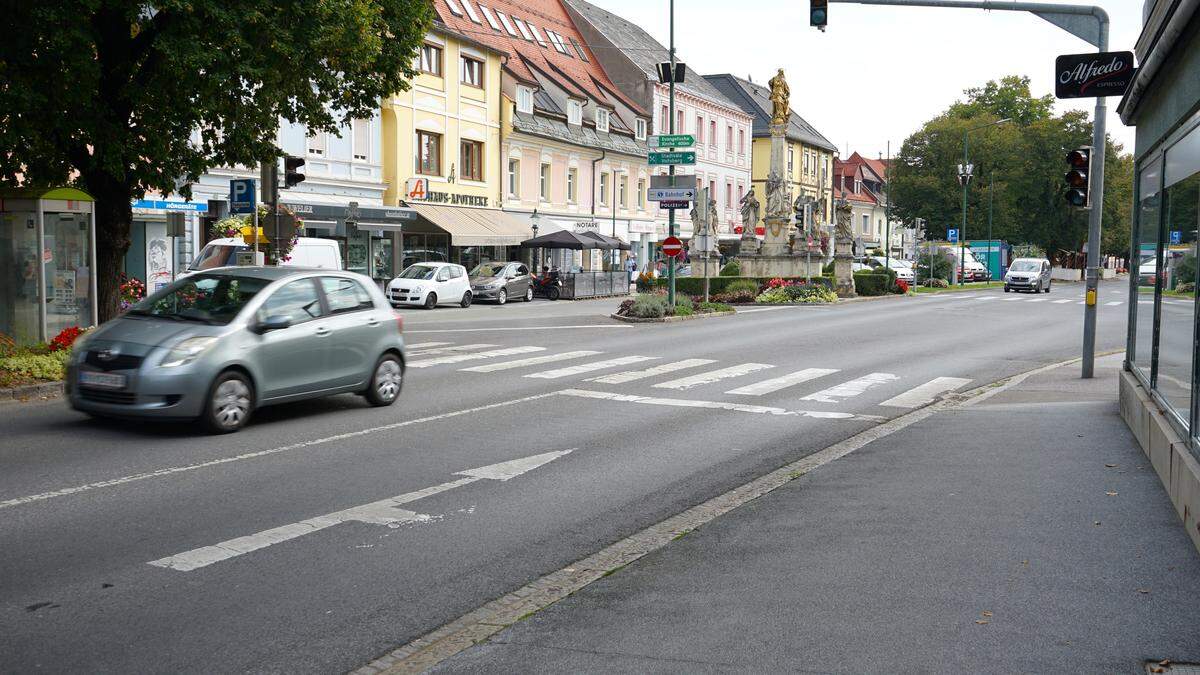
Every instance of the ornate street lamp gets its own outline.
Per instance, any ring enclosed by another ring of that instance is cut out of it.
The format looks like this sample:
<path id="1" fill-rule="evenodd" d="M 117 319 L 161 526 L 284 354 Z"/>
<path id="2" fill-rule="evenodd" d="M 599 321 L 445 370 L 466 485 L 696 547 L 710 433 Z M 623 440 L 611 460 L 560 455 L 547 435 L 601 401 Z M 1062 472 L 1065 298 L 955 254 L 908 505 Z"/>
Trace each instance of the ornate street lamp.
<path id="1" fill-rule="evenodd" d="M 532 234 L 534 239 L 538 236 L 539 224 L 541 216 L 535 207 L 530 217 Z M 533 252 L 533 266 L 535 273 L 540 270 L 538 263 L 537 249 L 535 248 Z"/>

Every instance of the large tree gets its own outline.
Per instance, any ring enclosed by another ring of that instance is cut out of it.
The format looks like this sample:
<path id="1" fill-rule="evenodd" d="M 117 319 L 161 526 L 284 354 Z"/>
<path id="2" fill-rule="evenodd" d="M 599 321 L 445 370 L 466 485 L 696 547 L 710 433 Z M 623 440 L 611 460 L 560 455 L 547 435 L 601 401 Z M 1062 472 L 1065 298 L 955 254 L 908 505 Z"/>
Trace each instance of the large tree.
<path id="1" fill-rule="evenodd" d="M 4 2 L 0 18 L 0 184 L 44 185 L 74 183 L 96 198 L 98 284 L 101 321 L 114 316 L 118 305 L 117 273 L 130 241 L 131 201 L 151 190 L 174 192 L 177 179 L 194 180 L 212 166 L 250 165 L 279 156 L 275 141 L 280 119 L 307 125 L 312 130 L 335 131 L 339 123 L 376 113 L 381 98 L 405 89 L 414 74 L 413 57 L 433 17 L 427 0 L 84 0 L 80 2 Z"/>
<path id="2" fill-rule="evenodd" d="M 909 223 L 923 217 L 932 236 L 945 237 L 947 228 L 960 228 L 962 190 L 957 178 L 957 165 L 962 162 L 964 132 L 968 134 L 969 160 L 974 166 L 974 177 L 968 187 L 967 238 L 984 239 L 990 211 L 993 237 L 1015 243 L 1033 243 L 1053 254 L 1059 251 L 1079 251 L 1087 237 L 1087 212 L 1069 207 L 1065 200 L 1065 156 L 1070 149 L 1091 144 L 1091 125 L 1085 112 L 1071 111 L 1054 116 L 1052 95 L 1036 97 L 1030 91 L 1028 77 L 1009 76 L 966 91 L 966 100 L 958 101 L 905 140 L 892 172 L 890 190 L 896 216 Z M 1132 173 L 1131 158 L 1109 140 L 1104 211 L 1103 252 L 1127 255 Z M 1011 122 L 985 127 L 1007 117 Z"/>

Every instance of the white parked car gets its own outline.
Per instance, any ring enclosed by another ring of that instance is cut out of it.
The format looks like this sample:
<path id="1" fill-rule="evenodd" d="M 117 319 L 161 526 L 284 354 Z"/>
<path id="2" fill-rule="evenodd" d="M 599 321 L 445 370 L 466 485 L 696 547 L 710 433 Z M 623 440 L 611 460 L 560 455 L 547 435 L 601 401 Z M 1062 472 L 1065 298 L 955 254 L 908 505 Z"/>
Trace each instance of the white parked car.
<path id="1" fill-rule="evenodd" d="M 914 280 L 914 271 L 908 262 L 895 259 L 889 260 L 882 256 L 873 256 L 866 259 L 865 263 L 878 270 L 882 270 L 886 266 L 896 273 L 896 278 L 907 282 L 911 284 Z"/>
<path id="2" fill-rule="evenodd" d="M 470 306 L 473 298 L 468 274 L 465 268 L 459 264 L 436 262 L 423 262 L 410 265 L 388 284 L 386 295 L 393 306 L 422 306 L 427 309 L 432 309 L 439 304 L 456 304 L 465 308 Z"/>
<path id="3" fill-rule="evenodd" d="M 330 239 L 306 237 L 299 237 L 289 259 L 279 266 L 339 270 L 343 269 L 341 253 L 338 241 Z M 201 271 L 237 265 L 237 252 L 253 250 L 253 246 L 246 243 L 241 237 L 216 239 L 209 241 L 190 264 L 185 272 L 178 275 L 179 278 Z"/>

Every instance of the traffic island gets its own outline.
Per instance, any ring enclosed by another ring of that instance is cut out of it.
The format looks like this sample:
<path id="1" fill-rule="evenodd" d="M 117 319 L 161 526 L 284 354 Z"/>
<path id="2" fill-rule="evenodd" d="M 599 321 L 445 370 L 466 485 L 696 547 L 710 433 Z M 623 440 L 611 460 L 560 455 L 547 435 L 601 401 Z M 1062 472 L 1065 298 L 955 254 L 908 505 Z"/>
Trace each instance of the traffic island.
<path id="1" fill-rule="evenodd" d="M 718 316 L 734 315 L 735 311 L 732 306 L 721 303 L 696 303 L 686 296 L 677 297 L 675 307 L 670 306 L 665 295 L 649 294 L 642 294 L 633 299 L 625 300 L 610 317 L 628 323 L 661 323 L 683 321 Z"/>

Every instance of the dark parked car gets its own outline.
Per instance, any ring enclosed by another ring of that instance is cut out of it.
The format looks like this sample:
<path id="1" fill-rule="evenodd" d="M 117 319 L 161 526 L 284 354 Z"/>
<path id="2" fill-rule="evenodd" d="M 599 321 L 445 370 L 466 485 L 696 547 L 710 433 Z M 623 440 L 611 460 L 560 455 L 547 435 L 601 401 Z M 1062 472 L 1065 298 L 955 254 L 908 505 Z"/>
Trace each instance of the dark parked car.
<path id="1" fill-rule="evenodd" d="M 529 269 L 526 265 L 518 262 L 488 262 L 477 265 L 469 274 L 472 294 L 476 300 L 492 300 L 499 304 L 504 304 L 511 299 L 521 299 L 530 302 L 533 298 L 533 291 Z"/>

